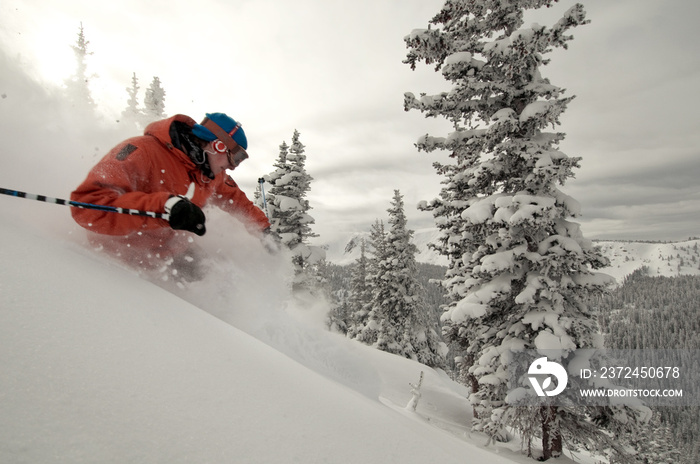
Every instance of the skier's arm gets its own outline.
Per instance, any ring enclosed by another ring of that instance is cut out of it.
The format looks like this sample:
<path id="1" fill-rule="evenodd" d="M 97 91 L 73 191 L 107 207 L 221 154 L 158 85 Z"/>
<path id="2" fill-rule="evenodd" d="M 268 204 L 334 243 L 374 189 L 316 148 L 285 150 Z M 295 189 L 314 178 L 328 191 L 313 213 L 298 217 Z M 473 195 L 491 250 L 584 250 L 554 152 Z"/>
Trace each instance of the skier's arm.
<path id="1" fill-rule="evenodd" d="M 216 190 L 211 200 L 214 205 L 232 214 L 242 216 L 249 228 L 261 232 L 270 227 L 270 223 L 265 213 L 252 202 L 238 186 L 229 175 L 224 174 L 222 179 L 218 183 Z"/>
<path id="2" fill-rule="evenodd" d="M 85 180 L 70 196 L 73 201 L 149 211 L 164 211 L 165 202 L 173 195 L 169 192 L 159 191 L 151 192 L 150 182 L 153 177 L 151 163 L 143 150 L 137 149 L 125 159 L 118 158 L 123 146 L 118 146 L 104 157 L 90 172 Z M 147 217 L 116 214 L 93 210 L 73 208 L 71 212 L 75 221 L 86 229 L 102 234 L 117 235 L 126 235 L 135 231 L 170 226 L 166 220 Z"/>

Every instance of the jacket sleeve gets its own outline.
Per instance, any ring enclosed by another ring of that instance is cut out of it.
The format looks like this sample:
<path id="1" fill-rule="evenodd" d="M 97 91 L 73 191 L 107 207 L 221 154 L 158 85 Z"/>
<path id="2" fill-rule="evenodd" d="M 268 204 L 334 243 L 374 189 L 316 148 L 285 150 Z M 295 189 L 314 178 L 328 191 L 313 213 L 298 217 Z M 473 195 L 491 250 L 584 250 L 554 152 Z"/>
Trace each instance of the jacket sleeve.
<path id="1" fill-rule="evenodd" d="M 214 205 L 232 214 L 242 216 L 247 223 L 246 225 L 254 230 L 261 231 L 271 226 L 266 214 L 250 200 L 230 176 L 224 174 L 224 178 L 220 181 L 212 198 L 212 201 Z"/>
<path id="2" fill-rule="evenodd" d="M 108 153 L 89 173 L 86 179 L 70 196 L 73 201 L 149 211 L 162 212 L 166 201 L 171 194 L 161 191 L 153 191 L 150 180 L 155 178 L 151 161 L 146 150 L 125 142 Z M 140 230 L 168 227 L 167 221 L 150 217 L 121 214 L 78 208 L 71 208 L 72 217 L 81 226 L 94 232 L 111 235 L 125 235 Z"/>

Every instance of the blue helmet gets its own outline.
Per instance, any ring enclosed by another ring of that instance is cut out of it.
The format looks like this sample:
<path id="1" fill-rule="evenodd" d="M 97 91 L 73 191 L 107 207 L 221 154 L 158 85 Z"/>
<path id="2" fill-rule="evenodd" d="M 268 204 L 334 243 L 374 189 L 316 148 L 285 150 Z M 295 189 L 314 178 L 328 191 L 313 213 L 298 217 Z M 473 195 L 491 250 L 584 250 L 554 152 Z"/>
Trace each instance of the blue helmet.
<path id="1" fill-rule="evenodd" d="M 233 132 L 232 137 L 237 144 L 245 150 L 247 150 L 248 146 L 247 138 L 242 127 L 240 127 L 234 131 L 239 123 L 224 113 L 207 113 L 206 117 L 220 127 L 226 132 L 230 134 Z M 192 132 L 195 136 L 206 141 L 212 141 L 218 138 L 215 134 L 201 124 L 195 124 L 193 127 Z"/>

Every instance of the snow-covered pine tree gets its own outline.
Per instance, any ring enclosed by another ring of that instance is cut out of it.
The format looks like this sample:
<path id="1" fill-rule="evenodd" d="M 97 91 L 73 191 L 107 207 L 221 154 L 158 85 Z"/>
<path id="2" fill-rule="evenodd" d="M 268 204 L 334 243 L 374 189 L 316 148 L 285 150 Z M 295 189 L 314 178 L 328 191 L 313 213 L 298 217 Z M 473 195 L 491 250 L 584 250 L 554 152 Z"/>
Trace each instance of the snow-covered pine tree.
<path id="1" fill-rule="evenodd" d="M 161 84 L 160 79 L 156 76 L 154 76 L 152 81 L 145 93 L 144 104 L 144 112 L 146 121 L 151 122 L 165 117 L 165 97 L 166 93 Z"/>
<path id="2" fill-rule="evenodd" d="M 138 96 L 138 92 L 140 88 L 138 84 L 138 79 L 135 72 L 132 75 L 131 86 L 126 88 L 127 93 L 129 97 L 127 101 L 127 105 L 121 114 L 123 121 L 137 125 L 142 124 L 144 116 L 142 109 L 139 107 Z"/>
<path id="3" fill-rule="evenodd" d="M 292 170 L 295 174 L 292 183 L 294 196 L 299 202 L 301 206 L 301 210 L 296 212 L 296 220 L 298 227 L 300 242 L 304 242 L 310 238 L 319 236 L 312 232 L 311 225 L 316 222 L 308 213 L 311 208 L 307 195 L 311 188 L 311 182 L 313 179 L 306 171 L 306 161 L 305 146 L 299 141 L 300 133 L 295 129 L 292 139 L 292 143 L 287 156 L 287 162 L 292 166 Z"/>
<path id="4" fill-rule="evenodd" d="M 64 81 L 67 98 L 74 110 L 89 116 L 94 114 L 95 106 L 89 87 L 89 82 L 92 76 L 88 76 L 87 69 L 87 57 L 94 53 L 88 51 L 88 46 L 90 42 L 86 39 L 83 25 L 81 21 L 76 44 L 71 46 L 74 52 L 76 60 L 76 70 L 73 76 Z"/>
<path id="5" fill-rule="evenodd" d="M 271 224 L 271 229 L 279 234 L 288 232 L 283 229 L 282 221 L 285 216 L 282 212 L 277 210 L 275 199 L 276 194 L 283 195 L 285 190 L 284 184 L 280 181 L 280 186 L 276 185 L 278 180 L 281 179 L 291 172 L 291 168 L 286 159 L 289 152 L 289 147 L 284 140 L 279 147 L 278 156 L 273 166 L 276 170 L 262 177 L 263 181 L 269 183 L 270 187 L 265 190 L 265 200 L 267 204 L 267 210 Z M 264 208 L 262 191 L 260 197 L 255 197 L 259 200 L 256 204 L 261 208 Z"/>
<path id="6" fill-rule="evenodd" d="M 393 294 L 398 297 L 392 312 L 397 316 L 397 321 L 403 321 L 403 332 L 401 336 L 401 343 L 404 347 L 405 352 L 404 356 L 415 359 L 424 364 L 434 367 L 443 367 L 447 348 L 428 321 L 428 315 L 426 305 L 422 297 L 422 289 L 417 277 L 418 273 L 416 258 L 418 250 L 413 241 L 413 230 L 408 229 L 403 198 L 399 190 L 395 190 L 391 207 L 388 211 L 390 228 L 387 235 L 387 251 L 388 255 L 387 272 L 384 277 L 389 285 L 393 287 Z"/>
<path id="7" fill-rule="evenodd" d="M 329 330 L 336 333 L 346 334 L 348 329 L 347 322 L 349 318 L 348 313 L 348 299 L 349 291 L 345 288 L 334 290 L 335 284 L 340 267 L 321 259 L 314 266 L 315 275 L 317 276 L 311 295 L 314 300 L 320 300 L 326 303 L 327 311 L 327 315 L 326 324 Z"/>
<path id="8" fill-rule="evenodd" d="M 371 301 L 371 292 L 370 285 L 368 281 L 368 272 L 369 266 L 367 254 L 367 247 L 365 239 L 360 239 L 360 255 L 355 262 L 352 268 L 348 306 L 348 312 L 349 316 L 347 337 L 356 338 L 361 328 L 366 325 L 369 312 L 368 306 Z"/>
<path id="9" fill-rule="evenodd" d="M 573 5 L 554 26 L 522 28 L 525 10 L 551 6 L 555 0 L 447 0 L 428 29 L 414 30 L 405 39 L 409 51 L 405 62 L 414 68 L 419 61 L 434 65 L 452 85 L 452 90 L 435 95 L 405 93 L 405 110 L 417 109 L 429 117 L 442 116 L 452 123 L 455 130 L 446 137 L 423 136 L 417 143 L 419 151 L 449 150 L 452 163 L 435 165 L 439 174 L 446 176 L 439 199 L 423 203 L 421 208 L 432 211 L 443 236 L 434 246 L 449 259 L 449 270 L 443 283 L 451 300 L 442 318 L 448 337 L 465 348 L 462 365 L 476 390 L 471 397 L 477 411 L 477 428 L 495 437 L 508 425 L 518 428 L 528 446 L 535 437 L 542 439 L 543 459 L 560 455 L 564 440 L 571 449 L 580 446 L 600 451 L 613 449 L 619 460 L 625 455 L 623 449 L 595 424 L 604 424 L 615 433 L 631 425 L 642 412 L 621 406 L 601 408 L 519 407 L 506 403 L 509 353 L 526 350 L 554 349 L 557 362 L 568 363 L 577 348 L 599 347 L 601 343 L 594 314 L 589 305 L 590 298 L 604 292 L 609 279 L 592 271 L 606 263 L 604 257 L 568 218 L 579 215 L 578 203 L 559 189 L 578 166 L 579 158 L 571 158 L 557 149 L 565 134 L 543 131 L 548 126 L 556 126 L 571 97 L 542 77 L 540 67 L 548 62 L 542 56 L 556 47 L 567 48 L 569 28 L 587 23 L 582 5 Z"/>
<path id="10" fill-rule="evenodd" d="M 282 169 L 285 173 L 289 171 L 289 168 L 287 162 L 287 157 L 289 153 L 289 147 L 284 140 L 279 147 L 279 152 L 278 157 L 276 161 L 273 165 L 276 169 Z"/>
<path id="11" fill-rule="evenodd" d="M 347 299 L 342 297 L 345 297 L 347 292 L 341 291 L 341 298 L 337 301 L 332 301 L 327 324 L 330 331 L 333 332 L 347 335 L 348 326 L 347 323 L 349 319 L 349 305 Z M 321 267 L 327 266 L 329 264 L 324 260 Z"/>
<path id="12" fill-rule="evenodd" d="M 272 185 L 267 198 L 272 230 L 279 234 L 283 242 L 293 253 L 293 262 L 295 269 L 295 279 L 292 286 L 296 290 L 313 290 L 317 285 L 319 278 L 315 265 L 326 256 L 323 250 L 318 247 L 309 245 L 308 239 L 318 236 L 312 232 L 311 227 L 315 220 L 308 212 L 311 208 L 306 196 L 310 189 L 310 184 L 313 179 L 305 170 L 306 157 L 304 145 L 299 140 L 300 134 L 295 129 L 292 140 L 292 145 L 288 146 L 284 141 L 280 147 L 280 153 L 274 166 L 276 170 L 263 178 Z"/>
<path id="13" fill-rule="evenodd" d="M 417 277 L 417 265 L 415 257 L 418 250 L 412 241 L 413 231 L 407 228 L 403 197 L 398 190 L 395 190 L 391 207 L 388 211 L 390 227 L 381 246 L 383 257 L 375 262 L 373 280 L 370 320 L 372 327 L 376 327 L 376 341 L 372 344 L 378 349 L 416 360 L 430 366 L 443 366 L 445 350 L 439 335 L 428 325 L 426 308 L 421 296 L 421 289 Z M 381 239 L 381 235 L 377 233 L 376 238 Z"/>
<path id="14" fill-rule="evenodd" d="M 380 288 L 383 284 L 381 280 L 382 269 L 387 258 L 387 235 L 384 224 L 382 220 L 377 219 L 370 229 L 369 246 L 371 250 L 369 258 L 367 260 L 367 275 L 366 279 L 368 295 L 364 310 L 360 313 L 355 327 L 352 333 L 357 340 L 368 345 L 374 345 L 377 340 L 377 332 L 381 315 L 379 308 L 373 306 L 374 294 L 380 291 Z"/>

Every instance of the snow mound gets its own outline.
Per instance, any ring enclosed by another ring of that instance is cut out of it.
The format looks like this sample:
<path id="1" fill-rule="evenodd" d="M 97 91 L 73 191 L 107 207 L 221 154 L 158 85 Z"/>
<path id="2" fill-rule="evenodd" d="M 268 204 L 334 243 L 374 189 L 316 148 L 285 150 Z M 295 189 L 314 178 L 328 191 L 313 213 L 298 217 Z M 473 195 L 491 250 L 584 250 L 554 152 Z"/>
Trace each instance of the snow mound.
<path id="1" fill-rule="evenodd" d="M 70 222 L 63 208 L 11 199 L 1 204 L 0 255 L 0 405 L 0 462 L 27 463 L 114 463 L 347 462 L 462 463 L 466 455 L 478 462 L 503 463 L 528 461 L 508 448 L 495 455 L 496 448 L 481 448 L 484 438 L 466 436 L 470 415 L 463 388 L 444 375 L 415 362 L 383 353 L 324 330 L 321 315 L 325 312 L 307 301 L 290 300 L 284 291 L 286 267 L 245 236 L 242 226 L 214 219 L 202 246 L 218 253 L 207 279 L 183 289 L 167 281 L 153 282 L 85 247 L 81 231 Z M 411 398 L 409 382 L 415 382 L 425 370 L 423 397 L 415 413 L 401 409 Z"/>

